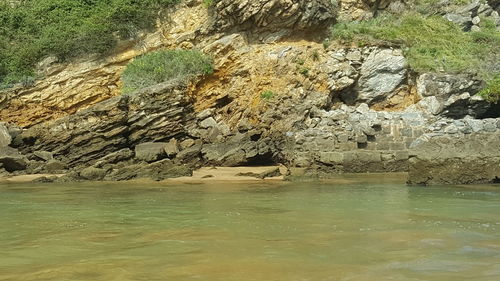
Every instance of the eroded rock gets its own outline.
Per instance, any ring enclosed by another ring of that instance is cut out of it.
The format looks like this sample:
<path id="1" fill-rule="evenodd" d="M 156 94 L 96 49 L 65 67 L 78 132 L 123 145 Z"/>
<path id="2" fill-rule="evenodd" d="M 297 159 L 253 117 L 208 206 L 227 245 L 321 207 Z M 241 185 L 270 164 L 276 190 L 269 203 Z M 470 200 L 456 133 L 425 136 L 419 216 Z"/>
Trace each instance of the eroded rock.
<path id="1" fill-rule="evenodd" d="M 360 77 L 354 93 L 348 92 L 342 95 L 343 100 L 349 103 L 360 102 L 365 102 L 369 104 L 385 99 L 394 94 L 397 87 L 401 85 L 406 78 L 407 66 L 407 62 L 401 52 L 388 49 L 383 49 L 381 50 L 372 52 L 361 66 Z"/>
<path id="2" fill-rule="evenodd" d="M 272 40 L 289 35 L 293 32 L 326 30 L 324 29 L 334 22 L 337 8 L 331 0 L 311 0 L 307 1 L 301 0 L 255 0 L 251 1 L 245 0 L 216 0 L 213 7 L 213 18 L 212 20 L 213 28 L 219 31 L 253 31 L 258 30 L 260 36 L 267 37 L 268 40 Z"/>

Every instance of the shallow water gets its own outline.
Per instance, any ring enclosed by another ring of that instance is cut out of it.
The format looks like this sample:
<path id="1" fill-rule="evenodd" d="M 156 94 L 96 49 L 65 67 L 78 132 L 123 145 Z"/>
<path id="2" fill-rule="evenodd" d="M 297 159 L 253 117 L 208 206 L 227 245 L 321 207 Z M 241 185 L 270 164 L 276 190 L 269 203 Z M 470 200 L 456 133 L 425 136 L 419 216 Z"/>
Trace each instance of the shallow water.
<path id="1" fill-rule="evenodd" d="M 388 178 L 375 177 L 362 180 L 348 178 L 330 182 L 278 183 L 235 183 L 192 185 L 170 185 L 155 183 L 87 183 L 66 185 L 14 184 L 0 184 L 0 280 L 104 280 L 173 280 L 236 281 L 399 280 L 500 280 L 500 186 L 409 187 Z"/>

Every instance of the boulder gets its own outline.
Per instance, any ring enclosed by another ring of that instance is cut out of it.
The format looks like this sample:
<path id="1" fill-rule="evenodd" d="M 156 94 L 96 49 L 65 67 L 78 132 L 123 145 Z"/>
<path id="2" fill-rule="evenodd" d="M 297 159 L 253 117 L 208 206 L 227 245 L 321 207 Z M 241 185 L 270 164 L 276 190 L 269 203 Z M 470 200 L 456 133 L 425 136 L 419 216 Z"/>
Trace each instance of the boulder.
<path id="1" fill-rule="evenodd" d="M 92 167 L 88 167 L 80 171 L 80 177 L 81 177 L 87 180 L 96 181 L 102 180 L 106 175 L 107 174 L 107 170 L 100 168 Z"/>
<path id="2" fill-rule="evenodd" d="M 342 99 L 348 103 L 364 102 L 371 104 L 385 99 L 395 94 L 395 90 L 403 83 L 406 78 L 407 68 L 407 62 L 400 50 L 383 49 L 374 51 L 371 53 L 361 67 L 360 73 L 360 77 L 357 84 L 355 93 L 349 92 L 342 93 Z"/>
<path id="3" fill-rule="evenodd" d="M 178 153 L 176 159 L 183 163 L 197 162 L 201 161 L 201 150 L 203 145 L 201 141 L 194 141 L 194 144 L 189 147 L 182 150 Z"/>
<path id="4" fill-rule="evenodd" d="M 18 150 L 10 147 L 0 147 L 0 164 L 2 168 L 9 172 L 12 172 L 26 169 L 28 164 L 27 158 L 20 154 Z"/>
<path id="5" fill-rule="evenodd" d="M 137 177 L 140 178 L 148 178 L 157 181 L 166 180 L 164 179 L 173 178 L 187 176 L 192 176 L 192 170 L 189 166 L 185 165 L 174 164 L 171 160 L 165 159 L 166 160 L 159 161 L 148 165 L 139 170 Z"/>
<path id="6" fill-rule="evenodd" d="M 264 179 L 264 178 L 273 177 L 281 176 L 282 175 L 279 168 L 277 167 L 273 167 L 259 174 L 259 178 Z"/>
<path id="7" fill-rule="evenodd" d="M 0 147 L 5 147 L 11 144 L 12 139 L 7 127 L 2 123 L 0 123 Z"/>
<path id="8" fill-rule="evenodd" d="M 167 144 L 168 143 L 160 142 L 145 142 L 147 143 L 142 143 L 137 145 L 135 148 L 135 157 L 139 160 L 149 162 L 153 162 L 162 159 L 166 157 L 166 154 L 164 148 Z"/>
<path id="9" fill-rule="evenodd" d="M 167 156 L 171 158 L 174 158 L 179 152 L 179 146 L 178 141 L 174 138 L 173 138 L 164 146 L 164 150 Z"/>
<path id="10" fill-rule="evenodd" d="M 470 30 L 473 24 L 472 19 L 470 15 L 465 15 L 454 13 L 449 13 L 444 16 L 445 19 L 458 25 L 464 30 L 466 31 Z"/>
<path id="11" fill-rule="evenodd" d="M 206 129 L 209 128 L 217 127 L 217 123 L 213 117 L 208 117 L 200 122 L 200 125 L 201 127 Z"/>
<path id="12" fill-rule="evenodd" d="M 64 171 L 67 167 L 64 163 L 58 160 L 52 159 L 45 163 L 43 167 L 43 170 L 49 173 L 63 173 Z"/>
<path id="13" fill-rule="evenodd" d="M 441 115 L 453 118 L 462 118 L 467 115 L 479 118 L 485 117 L 495 110 L 496 105 L 488 102 L 481 97 L 477 95 L 482 86 L 482 82 L 467 75 L 457 75 L 428 73 L 424 73 L 417 78 L 417 93 L 422 100 L 417 105 L 425 111 L 434 115 Z"/>
<path id="14" fill-rule="evenodd" d="M 49 161 L 53 159 L 54 159 L 53 154 L 51 152 L 43 151 L 37 151 L 33 152 L 34 157 L 35 156 L 39 159 L 45 161 Z"/>
<path id="15" fill-rule="evenodd" d="M 186 149 L 193 146 L 194 144 L 195 146 L 195 140 L 191 139 L 186 139 L 181 142 L 180 142 L 179 146 L 180 144 L 180 149 Z"/>

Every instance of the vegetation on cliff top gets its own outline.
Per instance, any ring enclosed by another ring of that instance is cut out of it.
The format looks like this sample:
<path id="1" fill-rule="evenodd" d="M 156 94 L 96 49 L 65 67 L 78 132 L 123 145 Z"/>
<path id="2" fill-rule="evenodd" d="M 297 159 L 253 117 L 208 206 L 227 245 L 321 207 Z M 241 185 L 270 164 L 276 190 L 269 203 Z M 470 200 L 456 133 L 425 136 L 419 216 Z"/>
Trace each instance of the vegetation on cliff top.
<path id="1" fill-rule="evenodd" d="M 114 47 L 120 38 L 132 38 L 139 30 L 153 28 L 161 7 L 166 7 L 176 3 L 181 0 L 25 0 L 13 5 L 0 1 L 0 87 L 8 87 L 14 83 L 32 81 L 35 77 L 35 64 L 46 56 L 55 56 L 60 62 L 85 54 L 106 54 Z"/>
<path id="2" fill-rule="evenodd" d="M 122 93 L 130 93 L 143 88 L 174 79 L 184 79 L 194 75 L 198 75 L 209 74 L 213 72 L 212 60 L 199 51 L 191 50 L 161 50 L 140 56 L 128 64 L 122 75 L 123 86 Z"/>
<path id="3" fill-rule="evenodd" d="M 500 71 L 498 62 L 500 58 L 500 34 L 493 23 L 486 19 L 482 20 L 481 31 L 473 32 L 463 32 L 459 26 L 439 16 L 425 16 L 413 13 L 409 13 L 398 17 L 392 16 L 381 17 L 366 21 L 358 22 L 341 23 L 334 26 L 331 31 L 331 38 L 350 43 L 353 42 L 359 45 L 375 45 L 385 43 L 403 46 L 407 58 L 412 69 L 419 71 L 429 71 L 453 73 L 466 72 L 476 74 L 490 85 Z M 483 91 L 485 97 L 491 101 L 498 101 L 500 94 L 492 86 L 489 91 Z"/>

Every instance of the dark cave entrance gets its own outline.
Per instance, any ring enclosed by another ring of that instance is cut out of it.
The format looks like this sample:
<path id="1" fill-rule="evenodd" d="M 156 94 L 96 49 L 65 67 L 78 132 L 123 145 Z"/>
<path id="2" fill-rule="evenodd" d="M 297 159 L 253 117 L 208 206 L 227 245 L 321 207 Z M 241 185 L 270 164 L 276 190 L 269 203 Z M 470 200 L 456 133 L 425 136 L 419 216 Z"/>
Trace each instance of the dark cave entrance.
<path id="1" fill-rule="evenodd" d="M 269 152 L 267 153 L 250 158 L 248 158 L 246 162 L 243 166 L 254 166 L 252 167 L 261 166 L 275 166 L 278 164 L 275 160 L 272 153 Z"/>

